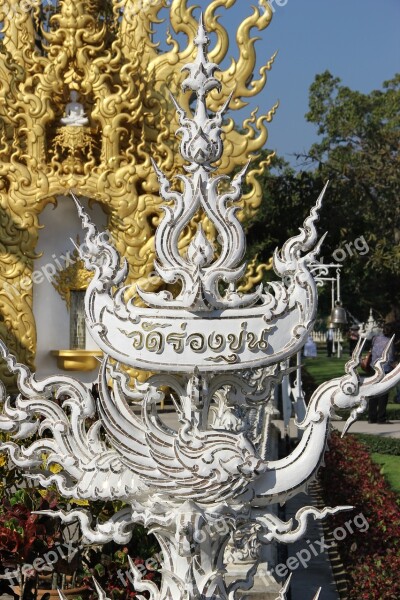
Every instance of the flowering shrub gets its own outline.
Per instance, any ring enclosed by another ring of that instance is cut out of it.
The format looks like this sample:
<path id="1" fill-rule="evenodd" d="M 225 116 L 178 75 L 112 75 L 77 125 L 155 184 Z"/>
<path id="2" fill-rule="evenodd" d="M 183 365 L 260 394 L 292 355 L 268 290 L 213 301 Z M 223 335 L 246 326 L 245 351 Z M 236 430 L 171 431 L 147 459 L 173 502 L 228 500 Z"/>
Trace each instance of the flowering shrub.
<path id="1" fill-rule="evenodd" d="M 133 576 L 130 570 L 128 555 L 132 558 L 134 563 L 141 573 L 144 580 L 150 580 L 160 584 L 159 559 L 159 553 L 160 549 L 153 535 L 148 535 L 142 525 L 137 525 L 133 531 L 132 538 L 126 547 L 122 547 L 113 542 L 106 544 L 98 551 L 92 550 L 89 559 L 90 565 L 84 582 L 94 591 L 89 600 L 97 600 L 97 593 L 93 586 L 92 576 L 94 575 L 106 593 L 107 597 L 113 600 L 125 600 L 129 598 L 133 598 L 138 594 L 135 590 Z M 148 592 L 141 592 L 140 597 L 148 598 Z"/>
<path id="2" fill-rule="evenodd" d="M 14 469 L 7 469 L 7 463 L 3 464 L 3 455 L 0 455 L 0 466 L 5 468 L 4 473 L 0 472 L 2 483 L 0 487 L 0 563 L 22 564 L 27 562 L 31 562 L 36 558 L 52 547 L 60 536 L 60 523 L 56 520 L 32 513 L 33 511 L 52 509 L 59 505 L 60 499 L 57 493 L 38 489 L 28 482 L 24 483 L 22 488 L 22 479 Z"/>
<path id="3" fill-rule="evenodd" d="M 339 550 L 348 578 L 349 600 L 398 600 L 400 596 L 400 511 L 396 496 L 390 489 L 378 466 L 373 463 L 365 445 L 352 436 L 342 439 L 335 432 L 329 442 L 330 452 L 326 452 L 326 468 L 321 471 L 321 481 L 324 491 L 325 501 L 332 505 L 343 504 L 354 505 L 356 514 L 361 512 L 370 524 L 367 532 L 356 531 L 339 544 Z M 348 518 L 348 513 L 343 515 L 338 514 L 333 517 L 333 527 L 342 526 Z"/>
<path id="4" fill-rule="evenodd" d="M 54 584 L 65 586 L 81 587 L 83 597 L 97 598 L 92 576 L 96 578 L 112 600 L 123 600 L 136 597 L 127 555 L 133 558 L 144 579 L 160 582 L 159 566 L 157 556 L 160 548 L 153 536 L 149 536 L 141 525 L 135 526 L 130 543 L 124 549 L 113 542 L 103 545 L 83 546 L 76 521 L 65 527 L 60 520 L 44 515 L 32 514 L 39 510 L 69 509 L 71 505 L 87 506 L 89 501 L 80 499 L 63 500 L 55 489 L 42 490 L 23 477 L 22 473 L 10 465 L 7 456 L 0 452 L 0 574 L 4 575 L 1 581 L 0 594 L 4 592 L 11 593 L 9 586 L 18 584 L 26 597 L 37 598 L 37 588 L 50 588 Z M 123 504 L 118 502 L 90 502 L 91 511 L 95 519 L 102 522 L 110 518 Z M 50 551 L 57 562 L 46 563 L 46 555 Z M 48 469 L 56 474 L 61 469 L 58 465 L 52 465 Z M 0 440 L 7 441 L 1 431 Z M 141 596 L 147 598 L 149 593 L 145 592 Z M 41 564 L 37 571 L 34 563 Z M 74 542 L 63 543 L 73 538 Z M 62 551 L 57 553 L 58 546 Z M 43 456 L 44 464 L 47 457 Z"/>

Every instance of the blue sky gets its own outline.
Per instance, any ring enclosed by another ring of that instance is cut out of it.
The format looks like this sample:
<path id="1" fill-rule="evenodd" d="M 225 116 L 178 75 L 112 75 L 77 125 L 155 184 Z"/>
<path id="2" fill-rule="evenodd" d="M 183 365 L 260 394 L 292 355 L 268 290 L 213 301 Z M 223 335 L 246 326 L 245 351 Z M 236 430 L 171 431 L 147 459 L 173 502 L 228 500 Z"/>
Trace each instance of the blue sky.
<path id="1" fill-rule="evenodd" d="M 266 89 L 245 110 L 244 117 L 249 114 L 251 108 L 258 105 L 265 113 L 279 98 L 281 106 L 269 128 L 268 147 L 275 149 L 293 163 L 290 154 L 307 149 L 316 138 L 316 128 L 307 122 L 304 116 L 308 108 L 308 90 L 316 74 L 329 69 L 334 76 L 340 77 L 345 85 L 363 92 L 367 92 L 381 87 L 382 82 L 393 77 L 400 69 L 400 0 L 296 0 L 288 0 L 282 7 L 274 3 L 275 11 L 271 24 L 262 34 L 262 39 L 256 45 L 259 65 L 268 60 L 275 50 L 279 51 L 273 70 L 269 74 Z M 257 5 L 258 1 L 237 0 L 235 5 L 227 10 L 220 8 L 221 20 L 231 34 L 233 42 L 238 22 L 251 13 L 251 5 Z M 209 2 L 189 0 L 188 4 L 207 6 Z M 235 47 L 233 43 L 231 54 L 235 55 Z M 279 0 L 283 5 L 286 0 Z"/>

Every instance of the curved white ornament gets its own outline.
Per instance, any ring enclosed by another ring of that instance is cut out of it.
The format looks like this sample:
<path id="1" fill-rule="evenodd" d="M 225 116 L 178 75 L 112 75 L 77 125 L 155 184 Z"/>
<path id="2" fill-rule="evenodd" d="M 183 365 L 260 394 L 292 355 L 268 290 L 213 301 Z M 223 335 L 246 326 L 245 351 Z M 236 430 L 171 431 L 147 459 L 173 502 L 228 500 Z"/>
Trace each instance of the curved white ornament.
<path id="1" fill-rule="evenodd" d="M 202 372 L 236 371 L 240 369 L 253 369 L 281 362 L 301 349 L 313 326 L 317 304 L 316 285 L 308 267 L 318 255 L 323 238 L 318 244 L 316 226 L 326 185 L 299 234 L 286 242 L 281 252 L 275 252 L 274 267 L 281 280 L 270 284 L 271 292 L 263 291 L 261 285 L 254 294 L 240 294 L 236 288 L 247 267 L 242 261 L 245 251 L 245 235 L 236 214 L 246 167 L 231 180 L 226 176 L 211 176 L 215 168 L 211 164 L 220 159 L 223 151 L 221 123 L 230 101 L 212 118 L 207 115 L 206 94 L 222 85 L 213 77 L 218 65 L 208 62 L 206 50 L 209 40 L 201 21 L 195 42 L 198 49 L 196 61 L 184 68 L 190 72 L 182 87 L 197 94 L 197 105 L 193 120 L 175 103 L 180 117 L 181 151 L 190 164 L 186 168 L 189 174 L 178 176 L 183 185 L 183 192 L 171 190 L 171 184 L 155 163 L 165 214 L 156 232 L 156 272 L 168 284 L 180 282 L 182 289 L 175 299 L 170 292 L 148 293 L 138 289 L 139 298 L 147 304 L 147 309 L 135 304 L 136 296 L 128 302 L 124 302 L 126 267 L 121 268 L 118 254 L 103 234 L 99 234 L 75 198 L 86 235 L 86 242 L 81 248 L 81 255 L 87 269 L 96 271 L 86 294 L 87 322 L 92 336 L 102 350 L 113 358 L 133 367 L 145 370 L 192 373 L 195 368 Z M 218 253 L 215 243 L 208 240 L 201 226 L 189 246 L 186 255 L 182 256 L 178 247 L 180 235 L 199 210 L 204 212 L 218 233 Z M 222 180 L 231 187 L 223 193 L 218 192 Z"/>
<path id="2" fill-rule="evenodd" d="M 225 550 L 233 531 L 240 531 L 241 537 L 267 543 L 274 539 L 292 543 L 304 533 L 308 517 L 319 518 L 351 507 L 333 507 L 320 511 L 308 506 L 297 511 L 298 526 L 283 522 L 264 508 L 282 502 L 300 492 L 314 478 L 323 458 L 334 408 L 352 409 L 346 430 L 365 408 L 367 397 L 383 394 L 400 380 L 400 365 L 387 375 L 383 368 L 390 348 L 386 349 L 371 378 L 357 374 L 363 344 L 359 343 L 346 367 L 346 375 L 321 385 L 313 394 L 302 424 L 303 435 L 296 449 L 282 460 L 270 460 L 265 454 L 267 431 L 260 433 L 257 421 L 277 384 L 292 370 L 287 362 L 304 344 L 314 323 L 318 295 L 311 270 L 320 248 L 315 227 L 325 188 L 298 235 L 288 240 L 274 258 L 274 268 L 281 281 L 270 284 L 270 292 L 259 288 L 255 293 L 242 295 L 235 289 L 247 266 L 242 261 L 246 244 L 242 228 L 235 215 L 245 169 L 236 176 L 225 193 L 219 193 L 221 177 L 211 175 L 222 153 L 221 122 L 230 101 L 213 117 L 207 116 L 206 95 L 221 86 L 214 76 L 217 67 L 207 59 L 208 38 L 201 20 L 195 42 L 199 52 L 183 85 L 198 97 L 193 120 L 176 104 L 181 124 L 181 152 L 188 162 L 187 175 L 181 177 L 183 191 L 171 190 L 171 184 L 155 165 L 166 213 L 156 233 L 157 272 L 166 283 L 180 282 L 181 290 L 174 298 L 170 292 L 138 293 L 146 308 L 125 299 L 127 269 L 105 233 L 100 234 L 76 200 L 86 237 L 80 252 L 87 268 L 95 272 L 85 297 L 87 324 L 105 354 L 98 379 L 100 398 L 97 404 L 85 386 L 71 377 L 57 375 L 39 381 L 0 344 L 0 354 L 18 377 L 20 394 L 12 405 L 1 385 L 0 399 L 3 403 L 0 428 L 12 437 L 0 449 L 8 451 L 11 460 L 43 488 L 54 484 L 66 498 L 121 500 L 126 505 L 107 522 L 94 524 L 89 510 L 46 512 L 66 522 L 78 518 L 85 538 L 93 543 L 128 542 L 135 522 L 152 528 L 164 552 L 161 589 L 142 580 L 132 564 L 138 591 L 147 591 L 152 599 L 195 600 L 235 600 L 252 587 L 259 559 L 252 554 L 245 581 L 225 582 Z M 218 231 L 218 240 L 209 240 L 200 227 L 184 257 L 178 251 L 178 238 L 188 222 L 201 209 Z M 156 410 L 168 386 L 178 417 L 177 430 L 167 427 Z M 154 372 L 147 382 L 131 388 L 119 362 Z M 22 447 L 17 441 L 31 438 L 35 433 L 41 436 Z M 132 402 L 141 402 L 140 416 L 131 409 Z M 62 469 L 56 475 L 47 468 L 56 462 Z M 103 590 L 96 584 L 99 597 L 107 600 Z M 68 397 L 61 406 L 52 398 Z M 285 599 L 288 581 L 279 597 Z"/>
<path id="3" fill-rule="evenodd" d="M 137 368 L 174 372 L 192 372 L 196 368 L 203 372 L 212 371 L 236 371 L 240 369 L 253 369 L 277 363 L 296 353 L 304 344 L 314 323 L 317 303 L 317 295 L 314 281 L 308 270 L 308 263 L 319 250 L 319 244 L 315 247 L 317 237 L 315 225 L 325 188 L 299 235 L 288 241 L 280 254 L 276 252 L 274 260 L 275 269 L 287 283 L 275 282 L 270 284 L 274 293 L 259 293 L 256 305 L 251 307 L 211 309 L 190 309 L 174 301 L 165 300 L 166 304 L 175 303 L 163 308 L 144 308 L 134 305 L 134 298 L 127 303 L 123 302 L 126 289 L 121 285 L 126 274 L 113 247 L 98 232 L 78 203 L 78 208 L 86 233 L 86 241 L 81 252 L 87 268 L 96 272 L 89 286 L 86 297 L 87 322 L 92 336 L 102 350 L 116 360 Z M 204 290 L 203 298 L 214 298 L 213 294 L 203 281 L 200 287 L 193 283 L 193 297 L 199 298 L 198 289 Z M 228 305 L 233 296 L 239 301 L 245 301 L 240 294 L 230 291 L 227 295 Z M 155 298 L 159 304 L 158 294 L 141 295 L 142 299 Z"/>

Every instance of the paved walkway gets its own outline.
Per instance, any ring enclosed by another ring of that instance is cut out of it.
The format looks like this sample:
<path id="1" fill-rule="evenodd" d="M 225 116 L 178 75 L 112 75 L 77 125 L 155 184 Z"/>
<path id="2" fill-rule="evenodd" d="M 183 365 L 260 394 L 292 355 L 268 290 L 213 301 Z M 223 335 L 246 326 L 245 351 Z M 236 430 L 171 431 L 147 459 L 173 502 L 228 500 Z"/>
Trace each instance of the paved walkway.
<path id="1" fill-rule="evenodd" d="M 347 433 L 347 435 L 357 433 L 362 433 L 376 435 L 382 437 L 400 438 L 400 421 L 398 420 L 385 424 L 369 424 L 368 421 L 359 420 L 353 423 Z M 341 421 L 331 421 L 333 428 L 339 431 L 342 431 L 346 422 L 346 418 Z M 292 417 L 289 427 L 290 437 L 295 438 L 297 435 L 297 429 L 294 423 L 294 419 Z M 280 430 L 282 435 L 284 435 L 284 424 L 282 420 L 274 420 L 273 422 Z"/>
<path id="2" fill-rule="evenodd" d="M 372 434 L 384 437 L 400 438 L 400 420 L 392 421 L 386 424 L 369 424 L 368 421 L 362 420 L 358 420 L 352 424 L 348 432 L 349 433 L 359 433 Z M 162 420 L 169 426 L 175 429 L 178 427 L 178 423 L 176 414 L 169 406 L 167 410 L 161 411 L 159 414 Z M 331 421 L 333 428 L 342 431 L 347 419 L 343 419 L 342 421 Z M 294 424 L 294 419 L 292 418 L 290 422 L 290 436 L 295 438 L 297 435 L 297 429 Z M 274 420 L 273 423 L 280 429 L 282 436 L 284 433 L 284 426 L 282 420 Z"/>
<path id="3" fill-rule="evenodd" d="M 336 586 L 328 553 L 324 549 L 321 553 L 321 540 L 324 541 L 324 533 L 321 521 L 309 519 L 306 535 L 298 541 L 287 546 L 289 561 L 292 556 L 294 570 L 291 582 L 291 600 L 312 600 L 320 586 L 321 588 L 321 600 L 339 600 L 339 595 Z M 298 510 L 305 506 L 315 505 L 315 499 L 304 493 L 300 493 L 286 503 L 286 520 L 293 518 Z"/>
<path id="4" fill-rule="evenodd" d="M 400 421 L 399 420 L 384 424 L 370 424 L 366 421 L 356 421 L 349 429 L 348 433 L 361 433 L 377 435 L 377 436 L 384 437 L 400 438 Z M 332 424 L 335 429 L 342 431 L 345 423 L 345 420 L 341 421 L 333 421 Z"/>

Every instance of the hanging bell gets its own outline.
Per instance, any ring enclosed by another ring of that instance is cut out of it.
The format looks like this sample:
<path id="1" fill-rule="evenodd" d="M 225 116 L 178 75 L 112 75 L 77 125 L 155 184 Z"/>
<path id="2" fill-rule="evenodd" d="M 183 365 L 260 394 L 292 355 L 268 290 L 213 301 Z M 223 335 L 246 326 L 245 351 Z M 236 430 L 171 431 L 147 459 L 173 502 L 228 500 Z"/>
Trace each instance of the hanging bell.
<path id="1" fill-rule="evenodd" d="M 343 326 L 347 324 L 347 315 L 346 311 L 341 304 L 341 302 L 337 301 L 332 311 L 330 321 L 331 319 L 331 322 L 335 327 L 339 327 Z"/>

